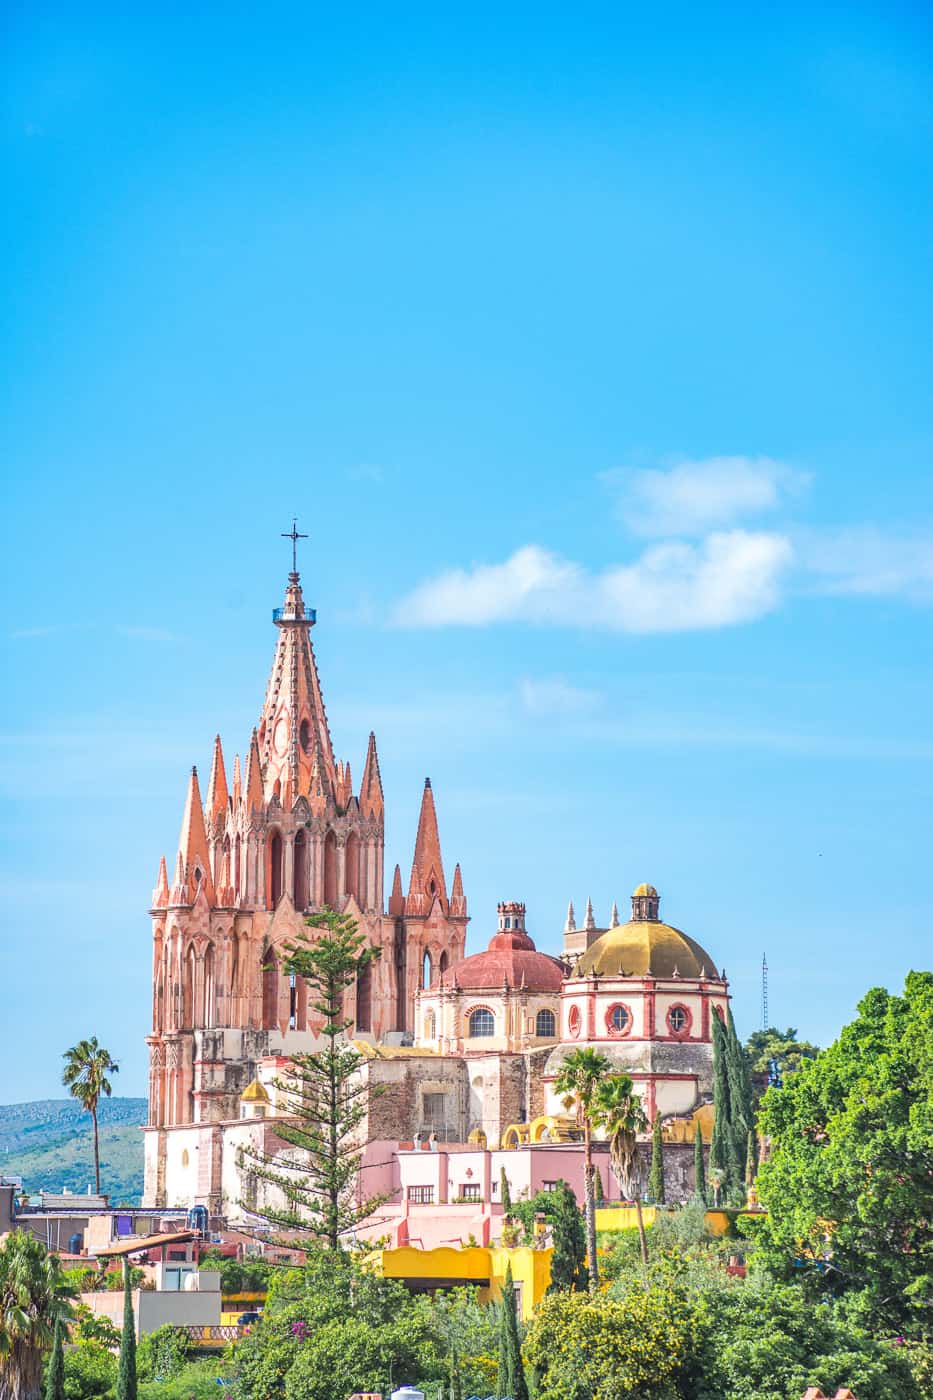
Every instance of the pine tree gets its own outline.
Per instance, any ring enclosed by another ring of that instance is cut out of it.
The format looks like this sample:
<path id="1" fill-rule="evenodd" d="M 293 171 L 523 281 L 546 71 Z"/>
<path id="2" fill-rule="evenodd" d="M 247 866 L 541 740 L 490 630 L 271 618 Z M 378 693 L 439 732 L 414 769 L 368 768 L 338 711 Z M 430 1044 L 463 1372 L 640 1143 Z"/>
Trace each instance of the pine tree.
<path id="1" fill-rule="evenodd" d="M 322 1018 L 323 1050 L 292 1055 L 285 1078 L 274 1082 L 286 1098 L 290 1122 L 278 1121 L 275 1135 L 291 1147 L 301 1149 L 294 1161 L 254 1148 L 243 1148 L 237 1161 L 256 1180 L 268 1183 L 284 1205 L 248 1206 L 250 1213 L 289 1232 L 290 1243 L 324 1244 L 336 1251 L 344 1236 L 369 1219 L 389 1197 L 384 1194 L 357 1201 L 356 1190 L 362 1157 L 357 1145 L 360 1128 L 366 1116 L 368 1101 L 384 1090 L 363 1082 L 359 1073 L 366 1060 L 345 1037 L 353 1022 L 344 1016 L 344 995 L 381 951 L 366 944 L 353 918 L 325 909 L 305 920 L 319 934 L 314 940 L 302 931 L 297 941 L 286 946 L 287 968 L 302 978 L 313 998 L 309 1007 Z"/>
<path id="2" fill-rule="evenodd" d="M 588 1271 L 586 1265 L 586 1237 L 583 1217 L 573 1193 L 565 1181 L 559 1180 L 551 1194 L 551 1225 L 553 1244 L 549 1292 L 568 1291 L 585 1291 L 588 1286 Z"/>
<path id="3" fill-rule="evenodd" d="M 703 1137 L 699 1121 L 697 1121 L 695 1128 L 694 1153 L 694 1173 L 695 1177 L 694 1194 L 696 1199 L 706 1204 L 708 1200 L 707 1192 Z"/>
<path id="4" fill-rule="evenodd" d="M 61 1320 L 57 1318 L 54 1329 L 53 1346 L 48 1365 L 45 1387 L 45 1400 L 64 1400 L 64 1376 L 62 1326 Z"/>
<path id="5" fill-rule="evenodd" d="M 657 1204 L 664 1204 L 665 1198 L 663 1152 L 662 1129 L 662 1119 L 660 1113 L 656 1113 L 652 1134 L 652 1151 L 649 1178 L 649 1193 L 653 1201 Z"/>
<path id="6" fill-rule="evenodd" d="M 510 1262 L 507 1268 L 503 1286 L 502 1303 L 502 1323 L 506 1336 L 507 1391 L 501 1392 L 503 1382 L 500 1374 L 500 1392 L 508 1395 L 513 1400 L 529 1400 L 527 1385 L 522 1364 L 513 1275 Z"/>
<path id="7" fill-rule="evenodd" d="M 119 1364 L 116 1388 L 116 1400 L 137 1400 L 136 1345 L 135 1324 L 128 1262 L 124 1261 L 124 1314 L 119 1356 Z"/>
<path id="8" fill-rule="evenodd" d="M 508 1217 L 512 1208 L 509 1181 L 504 1163 L 500 1168 L 500 1199 L 504 1215 Z"/>

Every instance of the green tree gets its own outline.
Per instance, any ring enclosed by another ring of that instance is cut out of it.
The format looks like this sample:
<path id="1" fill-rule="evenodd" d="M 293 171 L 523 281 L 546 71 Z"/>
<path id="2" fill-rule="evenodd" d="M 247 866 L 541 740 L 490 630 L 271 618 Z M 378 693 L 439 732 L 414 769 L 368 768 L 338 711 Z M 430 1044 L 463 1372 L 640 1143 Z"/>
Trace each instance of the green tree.
<path id="1" fill-rule="evenodd" d="M 103 1397 L 112 1400 L 117 1373 L 117 1359 L 104 1343 L 96 1341 L 84 1341 L 64 1353 L 64 1390 L 65 1400 L 96 1400 Z"/>
<path id="2" fill-rule="evenodd" d="M 678 1387 L 692 1335 L 692 1317 L 689 1307 L 669 1286 L 654 1284 L 646 1288 L 628 1290 L 622 1297 L 564 1294 L 549 1295 L 540 1305 L 525 1337 L 525 1356 L 537 1379 L 536 1400 L 673 1400 L 680 1392 Z"/>
<path id="3" fill-rule="evenodd" d="M 637 1149 L 637 1134 L 645 1131 L 648 1125 L 640 1097 L 635 1093 L 632 1078 L 623 1074 L 612 1074 L 599 1084 L 595 1100 L 596 1122 L 607 1132 L 612 1170 L 617 1179 L 622 1197 L 633 1200 L 635 1204 L 642 1261 L 647 1264 L 647 1244 L 641 1202 L 641 1171 Z"/>
<path id="4" fill-rule="evenodd" d="M 693 1400 L 797 1400 L 809 1386 L 818 1386 L 828 1396 L 848 1385 L 860 1400 L 918 1400 L 906 1355 L 844 1319 L 830 1304 L 810 1302 L 799 1288 L 787 1284 L 768 1287 L 740 1286 L 706 1290 L 695 1302 L 695 1354 L 702 1358 L 688 1392 Z"/>
<path id="5" fill-rule="evenodd" d="M 301 976 L 311 992 L 313 1009 L 322 1019 L 323 1049 L 291 1056 L 285 1079 L 276 1082 L 286 1097 L 290 1121 L 276 1124 L 276 1135 L 289 1146 L 302 1150 L 300 1159 L 293 1162 L 257 1149 L 244 1149 L 239 1160 L 256 1178 L 274 1188 L 285 1203 L 248 1209 L 270 1224 L 301 1235 L 310 1243 L 324 1242 L 334 1251 L 389 1198 L 378 1194 L 357 1203 L 355 1190 L 360 1168 L 359 1131 L 366 1114 L 367 1100 L 379 1091 L 364 1082 L 359 1072 L 366 1060 L 345 1038 L 353 1022 L 344 1015 L 344 994 L 379 955 L 380 949 L 366 945 L 354 919 L 326 908 L 305 921 L 319 935 L 313 940 L 304 932 L 286 948 L 288 969 Z"/>
<path id="6" fill-rule="evenodd" d="M 757 1134 L 750 1128 L 747 1135 L 745 1170 L 745 1184 L 747 1189 L 754 1185 L 757 1169 L 758 1158 L 757 1141 Z"/>
<path id="7" fill-rule="evenodd" d="M 64 1363 L 62 1333 L 63 1327 L 61 1319 L 56 1319 L 54 1326 L 53 1341 L 53 1346 L 46 1373 L 45 1390 L 45 1400 L 64 1400 Z"/>
<path id="8" fill-rule="evenodd" d="M 512 1209 L 512 1205 L 509 1182 L 507 1173 L 504 1163 L 500 1168 L 500 1199 L 504 1215 L 509 1215 Z"/>
<path id="9" fill-rule="evenodd" d="M 745 1198 L 744 1187 L 745 1163 L 748 1131 L 754 1128 L 754 1110 L 747 1063 L 744 1052 L 736 1034 L 730 1008 L 725 1021 L 715 1014 L 713 1018 L 714 1103 L 715 1113 L 710 1158 L 710 1178 L 722 1192 L 727 1203 L 742 1203 Z"/>
<path id="10" fill-rule="evenodd" d="M 80 1041 L 64 1053 L 65 1065 L 62 1077 L 62 1083 L 90 1115 L 92 1120 L 95 1180 L 95 1190 L 100 1194 L 99 1132 L 97 1111 L 101 1095 L 111 1097 L 112 1087 L 108 1075 L 118 1072 L 119 1067 L 113 1060 L 109 1052 L 98 1044 L 96 1037 Z"/>
<path id="11" fill-rule="evenodd" d="M 707 1201 L 707 1194 L 704 1146 L 701 1127 L 698 1120 L 695 1126 L 694 1151 L 694 1197 L 705 1205 Z"/>
<path id="12" fill-rule="evenodd" d="M 598 1087 L 611 1069 L 611 1062 L 608 1057 L 590 1048 L 578 1048 L 567 1053 L 555 1078 L 554 1089 L 568 1108 L 574 1108 L 584 1132 L 584 1180 L 589 1288 L 595 1291 L 598 1286 L 598 1262 L 597 1258 L 592 1150 L 593 1115 Z"/>
<path id="13" fill-rule="evenodd" d="M 563 1179 L 559 1179 L 552 1191 L 545 1193 L 548 1197 L 545 1208 L 550 1220 L 553 1245 L 549 1291 L 585 1290 L 588 1285 L 588 1273 L 586 1265 L 586 1238 L 584 1220 L 573 1191 Z"/>
<path id="14" fill-rule="evenodd" d="M 781 1089 L 769 1089 L 762 1104 L 761 1124 L 772 1145 L 768 1161 L 760 1166 L 756 1186 L 768 1213 L 758 1233 L 762 1258 L 774 1272 L 799 1277 L 813 1294 L 860 1291 L 873 1318 L 918 1339 L 933 1335 L 933 1139 L 933 973 L 909 973 L 902 997 L 874 988 L 859 1004 L 857 1019 L 843 1029 L 836 1042 L 802 1067 Z"/>
<path id="15" fill-rule="evenodd" d="M 660 1111 L 655 1116 L 652 1132 L 652 1151 L 649 1178 L 649 1191 L 651 1199 L 657 1204 L 663 1204 L 665 1200 L 664 1169 L 663 1154 L 662 1121 Z"/>
<path id="16" fill-rule="evenodd" d="M 501 1318 L 502 1338 L 500 1346 L 499 1396 L 510 1396 L 512 1400 L 528 1400 L 528 1390 L 522 1363 L 513 1275 L 510 1262 L 507 1267 L 503 1286 Z"/>
<path id="17" fill-rule="evenodd" d="M 17 1230 L 8 1234 L 0 1244 L 0 1400 L 37 1400 L 42 1391 L 43 1356 L 53 1345 L 55 1324 L 70 1320 L 72 1291 L 65 1279 L 58 1258 L 49 1254 L 45 1246 L 29 1232 Z"/>
<path id="18" fill-rule="evenodd" d="M 782 1031 L 770 1026 L 767 1030 L 756 1030 L 746 1041 L 744 1049 L 750 1075 L 754 1100 L 757 1107 L 768 1086 L 773 1062 L 783 1080 L 789 1074 L 798 1073 L 804 1060 L 815 1058 L 819 1052 L 817 1047 L 809 1042 L 798 1039 L 796 1029 L 790 1027 Z"/>
<path id="19" fill-rule="evenodd" d="M 140 1379 L 162 1381 L 170 1380 L 179 1374 L 185 1367 L 188 1351 L 188 1335 L 181 1328 L 168 1325 L 164 1325 L 141 1337 L 137 1351 L 137 1374 Z"/>
<path id="20" fill-rule="evenodd" d="M 458 1354 L 456 1344 L 452 1344 L 450 1352 L 449 1383 L 449 1400 L 463 1400 L 462 1385 L 459 1366 Z"/>
<path id="21" fill-rule="evenodd" d="M 116 1390 L 117 1400 L 137 1400 L 136 1336 L 130 1274 L 128 1266 L 125 1270 L 124 1287 L 124 1309 Z"/>

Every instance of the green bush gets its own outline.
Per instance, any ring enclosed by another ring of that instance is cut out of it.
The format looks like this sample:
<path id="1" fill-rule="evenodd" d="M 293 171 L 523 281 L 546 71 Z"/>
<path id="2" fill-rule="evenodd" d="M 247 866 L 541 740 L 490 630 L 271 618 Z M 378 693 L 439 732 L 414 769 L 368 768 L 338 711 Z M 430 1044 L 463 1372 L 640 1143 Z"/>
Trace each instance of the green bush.
<path id="1" fill-rule="evenodd" d="M 140 1340 L 137 1352 L 137 1375 L 144 1380 L 168 1380 L 179 1374 L 186 1366 L 188 1347 L 188 1336 L 182 1329 L 165 1325 L 146 1335 Z"/>
<path id="2" fill-rule="evenodd" d="M 140 1383 L 137 1400 L 229 1400 L 232 1378 L 226 1364 L 219 1356 L 187 1364 L 172 1379 L 161 1381 L 148 1381 Z"/>
<path id="3" fill-rule="evenodd" d="M 93 1400 L 97 1397 L 108 1397 L 116 1384 L 117 1370 L 117 1359 L 105 1346 L 98 1342 L 89 1341 L 64 1351 L 64 1393 L 67 1400 Z"/>

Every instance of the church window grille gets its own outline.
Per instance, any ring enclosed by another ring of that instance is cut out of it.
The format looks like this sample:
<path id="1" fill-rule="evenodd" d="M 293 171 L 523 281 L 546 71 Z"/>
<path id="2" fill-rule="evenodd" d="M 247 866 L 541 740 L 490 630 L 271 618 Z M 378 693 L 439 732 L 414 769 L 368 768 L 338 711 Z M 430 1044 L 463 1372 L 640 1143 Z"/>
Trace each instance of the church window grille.
<path id="1" fill-rule="evenodd" d="M 553 1038 L 556 1034 L 556 1020 L 554 1012 L 548 1009 L 543 1009 L 538 1011 L 536 1018 L 535 1029 L 536 1036 L 540 1038 Z"/>
<path id="2" fill-rule="evenodd" d="M 477 1038 L 490 1037 L 495 1034 L 495 1019 L 492 1011 L 485 1007 L 479 1007 L 470 1013 L 469 1020 L 469 1038 Z"/>
<path id="3" fill-rule="evenodd" d="M 632 1022 L 632 1016 L 628 1008 L 621 1004 L 616 1004 L 609 1008 L 606 1018 L 606 1024 L 610 1035 L 619 1036 L 625 1035 L 631 1030 Z"/>
<path id="4" fill-rule="evenodd" d="M 424 1020 L 424 1034 L 426 1040 L 433 1040 L 436 1036 L 436 1017 L 433 1010 L 429 1010 L 425 1015 Z"/>
<path id="5" fill-rule="evenodd" d="M 667 1019 L 670 1032 L 675 1035 L 682 1035 L 690 1032 L 691 1017 L 689 1011 L 683 1006 L 674 1006 L 669 1010 Z"/>

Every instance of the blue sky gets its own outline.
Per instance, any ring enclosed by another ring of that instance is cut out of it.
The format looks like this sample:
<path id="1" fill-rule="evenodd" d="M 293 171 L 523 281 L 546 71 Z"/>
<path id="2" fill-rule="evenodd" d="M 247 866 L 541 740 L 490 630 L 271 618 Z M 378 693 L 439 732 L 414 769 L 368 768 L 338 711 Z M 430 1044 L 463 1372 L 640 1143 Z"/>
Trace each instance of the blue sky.
<path id="1" fill-rule="evenodd" d="M 660 887 L 663 915 L 701 940 L 730 975 L 740 1031 L 758 1025 L 760 955 L 769 954 L 772 1020 L 826 1044 L 870 985 L 899 986 L 909 967 L 929 966 L 933 540 L 931 307 L 932 23 L 920 6 L 746 8 L 512 7 L 191 7 L 15 6 L 7 11 L 2 284 L 4 951 L 0 1001 L 0 1101 L 57 1094 L 61 1049 L 92 1032 L 121 1060 L 120 1093 L 144 1093 L 150 969 L 148 902 L 161 851 L 174 852 L 189 764 L 207 771 L 214 732 L 242 753 L 267 683 L 293 512 L 312 537 L 300 559 L 336 750 L 360 773 L 369 728 L 376 728 L 388 803 L 387 858 L 408 868 L 423 777 L 433 777 L 447 866 L 462 861 L 475 950 L 492 934 L 497 899 L 524 898 L 539 945 L 556 951 L 567 902 L 592 896 L 600 919 L 643 878 Z"/>

